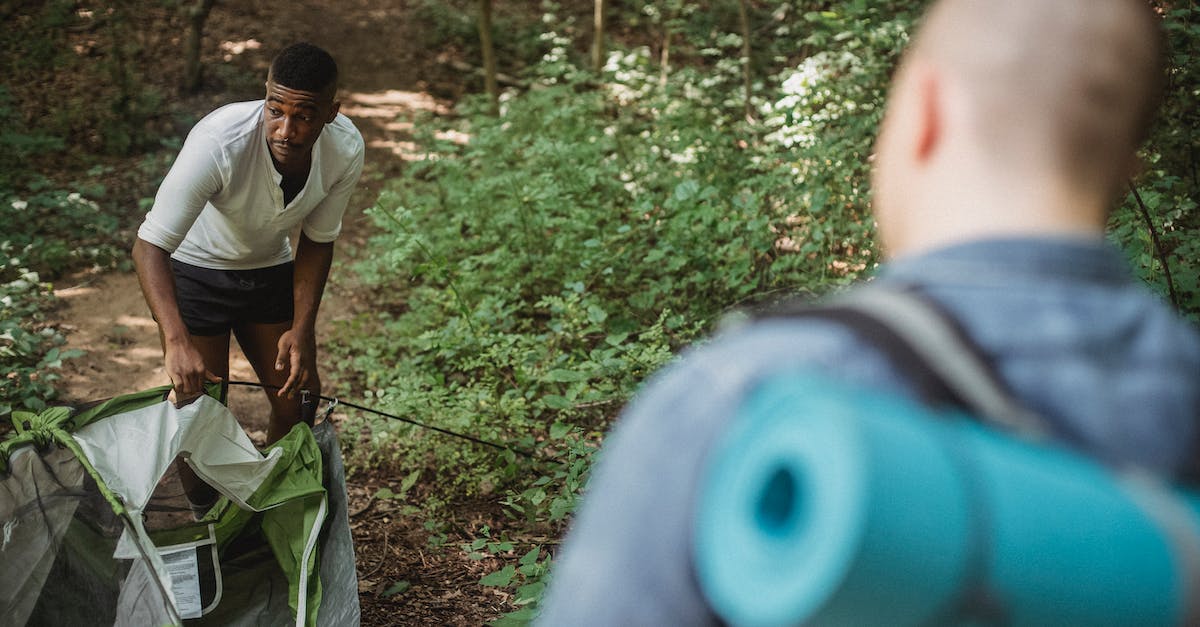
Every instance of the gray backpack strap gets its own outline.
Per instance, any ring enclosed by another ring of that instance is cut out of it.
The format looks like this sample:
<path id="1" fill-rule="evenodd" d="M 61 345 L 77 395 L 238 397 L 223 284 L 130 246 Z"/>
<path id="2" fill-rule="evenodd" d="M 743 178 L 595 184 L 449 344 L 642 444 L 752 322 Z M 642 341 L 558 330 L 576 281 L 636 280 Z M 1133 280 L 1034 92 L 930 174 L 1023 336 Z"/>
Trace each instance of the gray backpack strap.
<path id="1" fill-rule="evenodd" d="M 963 403 L 965 407 L 987 422 L 1028 439 L 1044 439 L 1050 432 L 1042 418 L 1024 408 L 1007 388 L 983 355 L 947 313 L 929 299 L 912 290 L 899 289 L 891 286 L 874 285 L 867 288 L 848 292 L 832 301 L 835 305 L 855 309 L 881 322 L 902 339 Z"/>
<path id="2" fill-rule="evenodd" d="M 1025 409 L 1007 388 L 980 350 L 967 336 L 949 313 L 914 289 L 876 283 L 838 295 L 820 306 L 803 303 L 790 303 L 763 313 L 760 317 L 776 318 L 815 317 L 835 322 L 847 327 L 864 341 L 884 353 L 897 369 L 915 386 L 922 401 L 933 406 L 951 406 L 963 408 L 981 420 L 1027 439 L 1041 440 L 1051 433 L 1041 417 Z"/>
<path id="3" fill-rule="evenodd" d="M 1195 513 L 1189 504 L 1159 478 L 1137 471 L 1129 471 L 1121 475 L 1121 485 L 1133 501 L 1159 529 L 1177 559 L 1176 570 L 1180 589 L 1184 590 L 1185 604 L 1183 625 L 1200 625 L 1200 538 L 1197 534 Z"/>

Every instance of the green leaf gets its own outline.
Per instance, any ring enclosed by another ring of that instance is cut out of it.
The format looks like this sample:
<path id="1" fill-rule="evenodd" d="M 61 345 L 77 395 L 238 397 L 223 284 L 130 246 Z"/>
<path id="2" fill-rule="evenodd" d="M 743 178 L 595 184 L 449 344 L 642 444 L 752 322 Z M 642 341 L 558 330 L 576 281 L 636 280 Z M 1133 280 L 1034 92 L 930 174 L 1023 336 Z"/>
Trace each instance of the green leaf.
<path id="1" fill-rule="evenodd" d="M 530 623 L 536 615 L 535 608 L 527 607 L 516 611 L 506 614 L 499 619 L 488 623 L 489 627 L 524 627 Z"/>
<path id="2" fill-rule="evenodd" d="M 545 376 L 545 380 L 553 382 L 575 382 L 587 380 L 590 376 L 586 373 L 562 369 L 552 369 Z"/>
<path id="3" fill-rule="evenodd" d="M 398 580 L 381 593 L 381 597 L 391 597 L 402 593 L 408 590 L 412 586 L 407 580 Z"/>
<path id="4" fill-rule="evenodd" d="M 548 408 L 564 410 L 573 407 L 573 403 L 565 397 L 558 395 L 544 395 L 541 400 Z"/>
<path id="5" fill-rule="evenodd" d="M 587 313 L 589 321 L 598 324 L 603 322 L 607 319 L 608 315 L 606 311 L 600 307 L 595 305 L 589 305 L 587 309 Z"/>
<path id="6" fill-rule="evenodd" d="M 495 587 L 507 587 L 511 582 L 516 573 L 516 567 L 512 565 L 508 565 L 500 570 L 484 576 L 479 581 L 480 585 Z"/>
<path id="7" fill-rule="evenodd" d="M 608 344 L 615 347 L 623 343 L 629 337 L 629 333 L 625 332 L 620 333 L 613 333 L 606 336 L 605 341 Z"/>
<path id="8" fill-rule="evenodd" d="M 387 487 L 383 487 L 378 490 L 374 495 L 375 498 L 384 500 L 396 498 L 397 496 L 391 489 Z"/>
<path id="9" fill-rule="evenodd" d="M 524 494 L 533 505 L 538 505 L 546 499 L 547 495 L 544 489 L 540 488 L 533 488 L 524 492 Z"/>
<path id="10" fill-rule="evenodd" d="M 552 424 L 549 431 L 550 438 L 554 440 L 560 440 L 574 429 L 572 425 L 560 422 Z"/>
<path id="11" fill-rule="evenodd" d="M 680 183 L 675 187 L 673 195 L 674 200 L 678 202 L 685 202 L 695 197 L 700 189 L 700 185 L 697 181 L 691 180 L 687 180 Z"/>
<path id="12" fill-rule="evenodd" d="M 536 563 L 540 555 L 541 550 L 540 546 L 535 546 L 528 552 L 519 559 L 518 563 L 524 566 Z"/>
<path id="13" fill-rule="evenodd" d="M 537 601 L 541 598 L 546 586 L 545 582 L 537 581 L 519 587 L 514 599 L 514 604 L 519 605 L 526 605 Z"/>
<path id="14" fill-rule="evenodd" d="M 401 494 L 405 494 L 410 490 L 420 477 L 421 471 L 420 469 L 415 469 L 407 475 L 401 484 L 401 489 L 400 487 Z"/>

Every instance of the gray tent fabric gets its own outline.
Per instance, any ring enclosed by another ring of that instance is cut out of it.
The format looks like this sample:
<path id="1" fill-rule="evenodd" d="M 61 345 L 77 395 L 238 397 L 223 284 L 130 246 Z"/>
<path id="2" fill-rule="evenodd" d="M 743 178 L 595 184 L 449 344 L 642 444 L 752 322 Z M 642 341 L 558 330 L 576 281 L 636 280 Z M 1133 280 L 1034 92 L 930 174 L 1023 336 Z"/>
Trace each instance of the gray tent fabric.
<path id="1" fill-rule="evenodd" d="M 112 510 L 77 457 L 67 448 L 51 448 L 43 454 L 31 445 L 18 449 L 9 458 L 8 474 L 0 482 L 0 523 L 3 529 L 3 541 L 0 545 L 0 624 L 7 625 L 167 625 L 181 622 L 156 574 L 146 569 L 146 560 L 112 560 L 119 537 L 129 523 Z M 126 611 L 118 613 L 117 608 L 123 605 Z"/>
<path id="2" fill-rule="evenodd" d="M 327 419 L 313 428 L 313 433 L 325 458 L 325 481 L 329 510 L 321 541 L 320 573 L 324 595 L 318 618 L 318 624 L 333 627 L 360 624 L 360 611 L 355 553 L 349 523 L 348 497 L 345 486 L 345 471 L 335 430 Z"/>
<path id="3" fill-rule="evenodd" d="M 13 412 L 15 429 L 0 445 L 0 625 L 357 625 L 360 619 L 353 545 L 349 528 L 343 467 L 334 427 L 328 419 L 310 429 L 302 425 L 264 453 L 254 448 L 225 406 L 208 397 L 181 409 L 164 402 L 162 388 L 117 398 L 83 411 L 56 407 L 37 415 Z M 198 521 L 179 480 L 177 455 L 224 496 Z"/>

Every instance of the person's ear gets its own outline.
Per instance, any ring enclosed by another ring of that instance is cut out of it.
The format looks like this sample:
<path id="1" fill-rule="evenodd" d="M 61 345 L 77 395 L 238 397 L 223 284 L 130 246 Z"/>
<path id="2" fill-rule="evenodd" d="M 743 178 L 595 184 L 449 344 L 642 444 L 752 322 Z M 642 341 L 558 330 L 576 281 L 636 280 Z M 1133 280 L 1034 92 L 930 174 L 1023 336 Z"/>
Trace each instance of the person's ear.
<path id="1" fill-rule="evenodd" d="M 333 122 L 340 110 L 340 106 L 341 104 L 340 100 L 333 100 L 329 115 L 325 123 L 327 124 Z"/>
<path id="2" fill-rule="evenodd" d="M 915 108 L 913 136 L 913 156 L 918 161 L 926 161 L 932 157 L 942 140 L 945 111 L 941 99 L 942 93 L 936 75 L 926 70 L 918 70 L 918 74 L 914 77 L 915 91 Z"/>

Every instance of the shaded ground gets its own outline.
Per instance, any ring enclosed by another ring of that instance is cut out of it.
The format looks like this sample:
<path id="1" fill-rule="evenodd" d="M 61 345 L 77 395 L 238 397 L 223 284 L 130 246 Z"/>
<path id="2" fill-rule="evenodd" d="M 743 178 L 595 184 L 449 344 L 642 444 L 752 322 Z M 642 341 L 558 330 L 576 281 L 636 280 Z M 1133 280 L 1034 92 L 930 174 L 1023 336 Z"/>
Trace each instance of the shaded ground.
<path id="1" fill-rule="evenodd" d="M 279 5 L 253 1 L 217 4 L 209 20 L 204 45 L 205 62 L 216 86 L 183 104 L 199 115 L 222 103 L 250 97 L 227 76 L 263 76 L 272 53 L 293 40 L 309 40 L 332 51 L 343 73 L 343 111 L 355 121 L 369 145 L 365 175 L 349 205 L 331 279 L 319 314 L 318 340 L 327 344 L 334 323 L 370 310 L 371 296 L 356 285 L 349 262 L 361 252 L 371 227 L 363 212 L 373 204 L 384 181 L 401 171 L 413 147 L 410 133 L 415 115 L 422 111 L 446 111 L 447 103 L 429 94 L 452 96 L 462 92 L 461 81 L 435 61 L 437 52 L 421 48 L 415 29 L 423 27 L 407 18 L 411 9 L 405 0 L 343 0 L 336 3 L 300 0 L 281 10 Z M 457 546 L 482 525 L 496 526 L 497 507 L 494 503 L 472 502 L 454 505 L 446 544 L 431 549 L 422 521 L 400 514 L 400 501 L 373 499 L 378 488 L 397 485 L 403 473 L 382 467 L 347 478 L 364 625 L 480 625 L 511 609 L 503 592 L 479 587 L 478 578 L 495 568 L 485 560 L 473 561 Z M 61 387 L 67 400 L 92 400 L 166 384 L 157 333 L 132 272 L 80 275 L 59 281 L 56 293 L 66 305 L 57 314 L 71 347 L 86 350 L 86 356 L 67 362 Z M 264 437 L 266 404 L 257 389 L 232 388 L 229 404 L 259 443 Z M 234 344 L 231 379 L 254 381 L 253 372 Z M 338 374 L 323 366 L 323 380 L 333 389 Z M 176 42 L 165 37 L 163 55 L 177 55 Z M 408 582 L 404 592 L 384 594 L 398 582 Z"/>

